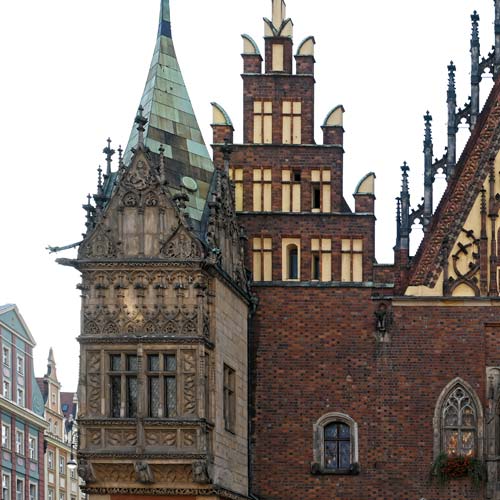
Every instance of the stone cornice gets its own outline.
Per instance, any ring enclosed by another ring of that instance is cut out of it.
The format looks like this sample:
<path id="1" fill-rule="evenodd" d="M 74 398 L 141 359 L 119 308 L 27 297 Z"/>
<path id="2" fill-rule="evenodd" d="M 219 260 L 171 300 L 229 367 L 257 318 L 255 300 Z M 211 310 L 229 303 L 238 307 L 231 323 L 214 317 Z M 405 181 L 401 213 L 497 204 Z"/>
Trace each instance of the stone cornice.
<path id="1" fill-rule="evenodd" d="M 148 334 L 148 336 L 135 336 L 131 335 L 127 336 L 116 336 L 112 337 L 94 336 L 80 336 L 76 338 L 80 344 L 111 344 L 115 345 L 120 344 L 133 344 L 135 345 L 139 343 L 146 344 L 167 344 L 184 345 L 202 344 L 206 347 L 211 350 L 215 349 L 215 344 L 206 338 L 198 337 L 166 336 L 156 336 Z"/>
<path id="2" fill-rule="evenodd" d="M 224 499 L 233 500 L 248 500 L 251 498 L 237 493 L 218 486 L 212 486 L 208 488 L 156 488 L 152 486 L 148 488 L 116 488 L 82 487 L 82 491 L 87 494 L 96 495 L 120 495 L 153 496 L 219 496 Z"/>
<path id="3" fill-rule="evenodd" d="M 42 417 L 30 410 L 19 406 L 13 402 L 7 399 L 0 395 L 0 409 L 8 411 L 15 415 L 20 417 L 25 420 L 43 429 L 48 429 L 48 422 Z"/>

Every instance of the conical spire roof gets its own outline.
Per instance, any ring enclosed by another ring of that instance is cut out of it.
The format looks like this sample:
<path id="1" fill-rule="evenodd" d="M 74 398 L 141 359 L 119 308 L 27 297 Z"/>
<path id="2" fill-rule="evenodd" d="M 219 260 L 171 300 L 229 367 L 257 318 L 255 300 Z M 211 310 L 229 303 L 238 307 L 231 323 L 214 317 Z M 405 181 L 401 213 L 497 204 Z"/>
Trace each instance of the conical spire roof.
<path id="1" fill-rule="evenodd" d="M 157 39 L 147 81 L 141 101 L 144 116 L 148 121 L 145 127 L 144 144 L 154 153 L 158 153 L 163 144 L 169 188 L 173 191 L 185 189 L 190 198 L 188 205 L 189 215 L 195 220 L 201 220 L 207 197 L 214 167 L 201 133 L 176 56 L 171 31 L 169 0 L 161 0 L 160 18 Z M 134 123 L 125 154 L 125 163 L 128 164 L 132 156 L 132 148 L 136 147 L 138 142 L 138 132 Z"/>

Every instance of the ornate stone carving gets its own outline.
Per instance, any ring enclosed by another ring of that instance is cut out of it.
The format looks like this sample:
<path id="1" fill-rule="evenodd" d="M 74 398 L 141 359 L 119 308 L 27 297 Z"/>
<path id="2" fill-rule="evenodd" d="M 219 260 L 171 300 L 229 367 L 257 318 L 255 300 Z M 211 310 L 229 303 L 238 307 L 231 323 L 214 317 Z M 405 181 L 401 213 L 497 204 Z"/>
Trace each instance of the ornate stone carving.
<path id="1" fill-rule="evenodd" d="M 174 466 L 168 466 L 152 465 L 153 473 L 157 483 L 166 483 L 173 484 L 178 483 L 183 484 L 191 482 L 192 474 L 192 469 L 190 465 Z"/>
<path id="2" fill-rule="evenodd" d="M 208 466 L 206 461 L 195 461 L 192 466 L 193 478 L 193 482 L 197 484 L 210 484 L 211 480 L 209 473 Z"/>
<path id="3" fill-rule="evenodd" d="M 88 444 L 95 447 L 101 445 L 101 430 L 99 429 L 88 429 L 86 432 L 87 440 Z"/>
<path id="4" fill-rule="evenodd" d="M 78 466 L 77 471 L 80 478 L 87 484 L 96 482 L 96 478 L 94 470 L 92 465 L 89 461 L 80 458 L 78 461 Z"/>
<path id="5" fill-rule="evenodd" d="M 186 375 L 184 378 L 184 386 L 183 390 L 184 404 L 184 414 L 191 415 L 196 413 L 196 384 L 194 375 Z"/>
<path id="6" fill-rule="evenodd" d="M 166 257 L 172 259 L 181 259 L 185 260 L 192 259 L 198 259 L 202 257 L 201 248 L 200 244 L 196 241 L 193 236 L 188 233 L 186 229 L 180 226 L 177 230 L 166 243 L 161 250 L 161 253 Z"/>
<path id="7" fill-rule="evenodd" d="M 186 448 L 194 447 L 196 444 L 196 431 L 194 430 L 183 430 L 182 433 L 182 441 L 183 447 L 188 447 Z"/>
<path id="8" fill-rule="evenodd" d="M 162 445 L 164 446 L 175 447 L 177 444 L 177 430 L 146 430 L 146 441 L 147 445 L 152 446 L 158 446 Z"/>
<path id="9" fill-rule="evenodd" d="M 104 228 L 103 224 L 99 224 L 94 230 L 88 241 L 83 243 L 80 251 L 81 257 L 86 258 L 112 257 L 116 257 L 116 245 L 113 240 L 110 231 Z"/>
<path id="10" fill-rule="evenodd" d="M 119 430 L 113 430 L 107 429 L 105 434 L 106 438 L 106 446 L 116 447 L 125 446 L 127 447 L 136 446 L 137 440 L 136 431 L 131 429 Z"/>
<path id="11" fill-rule="evenodd" d="M 136 472 L 132 464 L 95 464 L 94 468 L 99 482 L 109 483 L 109 482 L 121 484 L 126 483 L 136 483 Z"/>
<path id="12" fill-rule="evenodd" d="M 143 461 L 135 462 L 135 467 L 136 477 L 137 481 L 143 484 L 151 484 L 155 482 L 153 473 L 151 468 L 148 463 Z"/>
<path id="13" fill-rule="evenodd" d="M 100 415 L 101 391 L 101 382 L 99 373 L 87 373 L 87 407 L 89 416 L 95 416 Z"/>

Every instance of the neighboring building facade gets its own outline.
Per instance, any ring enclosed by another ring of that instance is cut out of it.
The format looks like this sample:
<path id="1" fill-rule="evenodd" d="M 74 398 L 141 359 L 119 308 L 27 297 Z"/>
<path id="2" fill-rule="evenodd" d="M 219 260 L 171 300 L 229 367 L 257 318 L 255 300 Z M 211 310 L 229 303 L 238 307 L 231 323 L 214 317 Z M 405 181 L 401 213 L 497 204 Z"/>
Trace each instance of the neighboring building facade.
<path id="1" fill-rule="evenodd" d="M 1 391 L 0 398 L 1 439 L 0 448 L 0 458 L 2 481 L 2 500 L 44 500 L 44 432 L 46 425 L 43 415 L 43 400 L 34 377 L 33 352 L 35 341 L 20 313 L 16 305 L 0 306 L 0 349 L 2 354 L 0 376 Z"/>
<path id="2" fill-rule="evenodd" d="M 85 496 L 80 489 L 80 482 L 76 468 L 70 468 L 71 460 L 76 458 L 77 434 L 77 426 L 74 418 L 77 411 L 77 402 L 74 394 L 61 392 L 61 385 L 58 379 L 54 354 L 51 347 L 48 358 L 47 371 L 43 378 L 36 378 L 43 397 L 44 405 L 44 415 L 48 425 L 45 435 L 45 499 L 50 500 L 80 500 Z"/>
<path id="3" fill-rule="evenodd" d="M 252 37 L 243 35 L 244 95 L 243 144 L 233 144 L 233 125 L 226 111 L 214 102 L 214 159 L 212 164 L 204 145 L 173 49 L 168 0 L 162 0 L 158 38 L 146 87 L 126 152 L 119 151 L 118 171 L 112 172 L 112 146 L 105 148 L 107 167 L 93 202 L 87 204 L 87 232 L 75 260 L 59 260 L 81 271 L 82 313 L 79 423 L 81 427 L 79 472 L 92 499 L 121 500 L 130 496 L 166 496 L 178 499 L 221 498 L 382 500 L 387 499 L 500 499 L 500 304 L 498 279 L 500 187 L 500 0 L 496 0 L 496 50 L 480 59 L 477 13 L 472 16 L 472 99 L 465 108 L 457 109 L 454 64 L 449 65 L 448 112 L 448 150 L 441 160 L 434 162 L 430 115 L 425 115 L 425 194 L 423 204 L 411 212 L 407 164 L 402 167 L 403 181 L 397 207 L 398 232 L 394 265 L 378 265 L 375 259 L 375 175 L 369 172 L 356 187 L 353 212 L 343 197 L 343 107 L 334 107 L 322 124 L 323 145 L 314 142 L 314 37 L 305 38 L 293 56 L 293 22 L 286 17 L 284 0 L 272 0 L 272 20 L 266 19 L 264 59 Z M 478 107 L 481 74 L 490 68 L 497 81 L 482 112 Z M 449 183 L 438 209 L 434 213 L 432 184 L 438 168 L 446 172 Z M 456 128 L 466 118 L 473 133 L 459 161 L 456 157 Z M 409 258 L 409 241 L 412 224 L 419 219 L 426 234 L 415 257 Z M 445 476 L 449 481 L 439 488 L 433 476 Z M 476 488 L 462 475 L 474 475 L 479 483 Z"/>

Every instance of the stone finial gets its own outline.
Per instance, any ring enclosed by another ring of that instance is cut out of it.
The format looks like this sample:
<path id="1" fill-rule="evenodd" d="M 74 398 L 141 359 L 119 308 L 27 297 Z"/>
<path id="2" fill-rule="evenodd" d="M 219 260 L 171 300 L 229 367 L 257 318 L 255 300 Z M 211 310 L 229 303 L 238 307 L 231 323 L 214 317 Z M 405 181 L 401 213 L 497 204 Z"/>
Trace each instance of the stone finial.
<path id="1" fill-rule="evenodd" d="M 432 143 L 432 127 L 431 123 L 433 118 L 429 111 L 428 110 L 424 116 L 425 126 L 425 140 L 424 144 L 427 145 Z"/>
<path id="2" fill-rule="evenodd" d="M 224 145 L 221 147 L 221 151 L 223 155 L 224 165 L 224 169 L 227 174 L 229 171 L 229 165 L 230 159 L 233 149 L 233 147 L 228 138 L 224 138 Z"/>
<path id="3" fill-rule="evenodd" d="M 286 5 L 284 0 L 272 0 L 272 22 L 276 29 L 279 29 L 286 17 Z"/>
<path id="4" fill-rule="evenodd" d="M 107 147 L 103 148 L 103 152 L 106 156 L 107 169 L 106 170 L 106 175 L 108 178 L 111 174 L 111 169 L 112 157 L 115 153 L 115 150 L 111 148 L 111 142 L 112 142 L 110 138 L 108 138 L 107 141 Z"/>
<path id="5" fill-rule="evenodd" d="M 123 150 L 121 145 L 119 145 L 118 149 L 119 169 L 121 170 L 123 167 L 124 166 L 123 161 Z"/>
<path id="6" fill-rule="evenodd" d="M 138 109 L 138 112 L 135 119 L 135 123 L 137 124 L 138 138 L 138 146 L 143 148 L 144 146 L 144 137 L 145 127 L 148 122 L 148 120 L 143 114 L 144 109 L 141 104 Z"/>
<path id="7" fill-rule="evenodd" d="M 473 13 L 471 16 L 472 25 L 472 29 L 471 46 L 478 46 L 479 44 L 479 24 L 480 18 L 476 10 L 475 9 Z"/>
<path id="8" fill-rule="evenodd" d="M 448 70 L 448 99 L 455 98 L 456 98 L 456 78 L 455 80 L 456 67 L 453 61 L 450 61 L 450 63 L 447 68 Z"/>
<path id="9" fill-rule="evenodd" d="M 102 194 L 103 190 L 103 186 L 102 169 L 100 165 L 99 166 L 97 170 L 98 174 L 98 176 L 97 193 L 100 194 Z"/>

